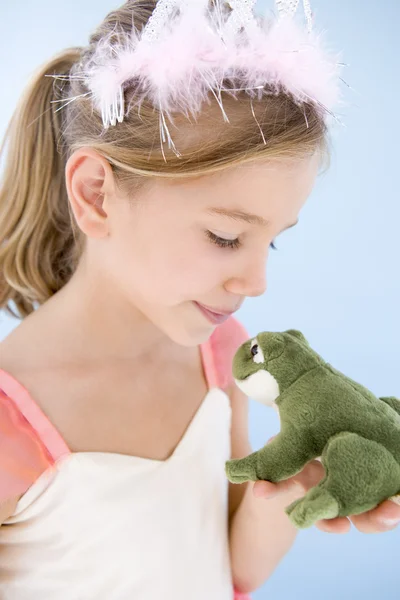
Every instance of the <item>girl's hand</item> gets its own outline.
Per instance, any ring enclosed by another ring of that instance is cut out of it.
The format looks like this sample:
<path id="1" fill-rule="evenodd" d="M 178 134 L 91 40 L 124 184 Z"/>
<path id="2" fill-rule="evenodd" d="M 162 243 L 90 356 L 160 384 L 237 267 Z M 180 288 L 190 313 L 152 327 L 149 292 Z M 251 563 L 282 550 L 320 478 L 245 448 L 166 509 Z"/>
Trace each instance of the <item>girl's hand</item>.
<path id="1" fill-rule="evenodd" d="M 358 515 L 353 515 L 349 517 L 341 517 L 316 521 L 315 526 L 322 531 L 330 533 L 346 533 L 350 531 L 352 522 L 356 528 L 363 533 L 377 533 L 389 531 L 395 529 L 400 522 L 400 506 L 390 500 L 386 500 L 374 509 Z M 275 483 L 264 481 L 258 481 L 254 483 L 253 492 L 256 497 L 268 499 L 278 495 L 299 489 L 299 497 L 303 496 L 309 489 L 318 483 L 325 475 L 325 471 L 323 465 L 317 460 L 313 460 L 306 465 L 302 472 L 293 477 L 279 483 Z"/>

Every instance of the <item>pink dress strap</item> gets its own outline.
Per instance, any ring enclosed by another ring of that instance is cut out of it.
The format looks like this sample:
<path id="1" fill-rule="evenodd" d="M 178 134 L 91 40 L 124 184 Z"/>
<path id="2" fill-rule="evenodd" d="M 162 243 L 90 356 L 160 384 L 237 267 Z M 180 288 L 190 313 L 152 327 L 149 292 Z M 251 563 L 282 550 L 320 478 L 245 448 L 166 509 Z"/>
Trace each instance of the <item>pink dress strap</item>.
<path id="1" fill-rule="evenodd" d="M 0 369 L 0 502 L 21 497 L 41 475 L 48 469 L 53 469 L 58 458 L 70 452 L 62 438 L 23 386 L 16 381 L 10 374 Z"/>
<path id="2" fill-rule="evenodd" d="M 226 391 L 233 381 L 232 368 L 232 362 L 235 354 L 239 347 L 250 338 L 244 326 L 232 316 L 226 322 L 217 328 L 207 342 L 202 347 L 203 361 L 206 377 L 210 388 L 218 387 Z M 233 600 L 251 600 L 250 596 L 239 592 L 235 590 Z"/>
<path id="3" fill-rule="evenodd" d="M 235 353 L 242 344 L 249 339 L 249 335 L 241 323 L 232 316 L 224 323 L 217 327 L 207 342 L 202 348 L 203 354 L 203 360 L 206 377 L 210 388 L 215 387 L 219 387 L 225 391 L 233 382 L 232 367 L 232 363 Z"/>
<path id="4" fill-rule="evenodd" d="M 234 600 L 251 600 L 251 598 L 249 595 L 240 593 L 240 592 L 235 591 Z"/>

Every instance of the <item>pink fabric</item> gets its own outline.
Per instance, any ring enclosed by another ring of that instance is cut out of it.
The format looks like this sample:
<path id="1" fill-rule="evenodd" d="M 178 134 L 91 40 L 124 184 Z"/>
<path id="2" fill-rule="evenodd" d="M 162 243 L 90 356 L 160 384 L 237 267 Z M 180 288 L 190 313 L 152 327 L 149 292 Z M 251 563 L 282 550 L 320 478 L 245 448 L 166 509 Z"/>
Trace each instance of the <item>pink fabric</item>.
<path id="1" fill-rule="evenodd" d="M 19 411 L 30 425 L 46 448 L 53 461 L 55 461 L 65 454 L 70 453 L 70 450 L 60 434 L 33 399 L 28 391 L 8 373 L 0 369 L 0 388 L 14 403 Z"/>
<path id="2" fill-rule="evenodd" d="M 249 335 L 241 323 L 237 321 L 234 317 L 230 317 L 227 321 L 218 327 L 208 341 L 202 346 L 203 362 L 208 383 L 210 388 L 215 387 L 219 387 L 225 391 L 233 382 L 232 367 L 232 363 L 234 356 L 240 345 L 249 339 Z"/>
<path id="3" fill-rule="evenodd" d="M 22 496 L 45 470 L 54 466 L 54 460 L 30 424 L 24 417 L 10 398 L 0 391 L 0 502 Z"/>
<path id="4" fill-rule="evenodd" d="M 219 387 L 225 390 L 233 383 L 232 366 L 233 357 L 240 346 L 250 338 L 244 326 L 232 316 L 223 324 L 218 327 L 210 338 L 202 347 L 202 352 L 204 369 L 209 387 Z M 251 596 L 235 591 L 233 600 L 251 600 Z"/>
<path id="5" fill-rule="evenodd" d="M 235 591 L 234 600 L 251 600 L 251 598 L 249 595 L 240 593 L 240 592 Z"/>
<path id="6" fill-rule="evenodd" d="M 8 373 L 0 369 L 0 502 L 22 496 L 31 486 L 46 470 L 54 468 L 57 459 L 70 451 L 58 432 L 37 405 L 24 387 L 20 384 Z"/>

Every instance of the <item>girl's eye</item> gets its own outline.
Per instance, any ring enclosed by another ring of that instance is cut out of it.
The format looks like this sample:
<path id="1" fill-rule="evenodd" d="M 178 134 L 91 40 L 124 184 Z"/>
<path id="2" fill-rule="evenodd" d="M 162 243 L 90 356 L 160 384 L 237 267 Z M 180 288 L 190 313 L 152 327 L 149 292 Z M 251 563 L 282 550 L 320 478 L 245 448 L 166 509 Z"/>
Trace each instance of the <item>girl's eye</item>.
<path id="1" fill-rule="evenodd" d="M 238 249 L 242 245 L 239 239 L 230 240 L 222 238 L 216 235 L 210 231 L 207 231 L 207 236 L 213 243 L 222 248 Z M 273 241 L 270 246 L 272 250 L 278 250 Z"/>
<path id="2" fill-rule="evenodd" d="M 239 248 L 241 244 L 239 240 L 239 239 L 230 240 L 222 238 L 216 235 L 210 231 L 206 231 L 208 237 L 213 243 L 222 248 L 238 249 Z"/>

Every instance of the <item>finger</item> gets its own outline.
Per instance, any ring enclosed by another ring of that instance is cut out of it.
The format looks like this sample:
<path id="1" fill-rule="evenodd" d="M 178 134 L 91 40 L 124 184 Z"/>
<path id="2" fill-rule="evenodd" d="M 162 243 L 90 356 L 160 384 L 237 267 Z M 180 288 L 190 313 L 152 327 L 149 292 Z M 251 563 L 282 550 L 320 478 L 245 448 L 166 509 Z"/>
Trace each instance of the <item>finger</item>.
<path id="1" fill-rule="evenodd" d="M 289 480 L 286 480 L 278 483 L 274 483 L 267 481 L 263 481 L 261 480 L 254 483 L 253 490 L 255 497 L 260 498 L 264 498 L 268 499 L 283 493 L 288 492 L 295 488 L 296 484 Z"/>
<path id="2" fill-rule="evenodd" d="M 351 529 L 351 524 L 349 520 L 345 517 L 336 517 L 338 518 L 326 519 L 315 522 L 315 526 L 322 531 L 328 533 L 332 533 L 341 534 L 348 533 Z"/>
<path id="3" fill-rule="evenodd" d="M 390 500 L 386 500 L 377 507 L 359 515 L 352 515 L 350 518 L 356 528 L 363 533 L 378 533 L 392 530 L 396 528 L 400 521 L 400 507 Z"/>
<path id="4" fill-rule="evenodd" d="M 303 493 L 307 492 L 310 488 L 317 484 L 325 475 L 325 471 L 322 465 L 319 461 L 313 460 L 308 463 L 300 473 L 286 480 L 275 483 L 260 480 L 260 481 L 255 482 L 253 492 L 256 497 L 269 499 L 279 494 L 290 492 L 297 489 Z"/>
<path id="5" fill-rule="evenodd" d="M 305 491 L 307 491 L 313 487 L 321 481 L 325 475 L 325 470 L 322 464 L 318 460 L 313 460 L 306 464 L 303 470 L 298 474 L 287 480 L 302 486 Z"/>

